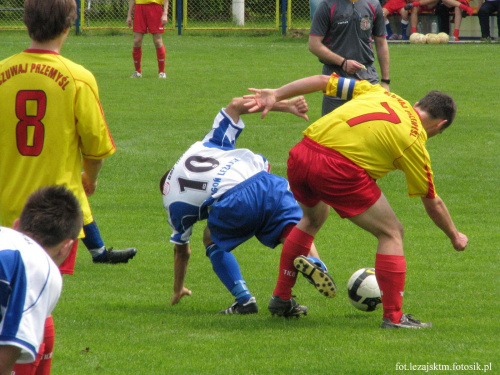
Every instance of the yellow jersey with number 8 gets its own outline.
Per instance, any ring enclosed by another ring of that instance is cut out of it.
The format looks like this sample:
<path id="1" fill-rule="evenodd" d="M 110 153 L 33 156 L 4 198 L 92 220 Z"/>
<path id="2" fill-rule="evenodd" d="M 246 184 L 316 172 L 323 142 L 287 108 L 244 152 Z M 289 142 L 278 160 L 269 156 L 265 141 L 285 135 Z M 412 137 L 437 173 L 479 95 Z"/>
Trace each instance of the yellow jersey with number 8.
<path id="1" fill-rule="evenodd" d="M 82 156 L 89 159 L 102 159 L 115 153 L 115 146 L 107 126 L 99 98 L 97 83 L 92 73 L 81 66 L 52 51 L 38 50 L 26 50 L 0 62 L 0 156 L 0 225 L 12 227 L 13 221 L 18 218 L 28 196 L 39 187 L 56 184 L 65 186 L 76 195 L 82 205 L 85 225 L 92 220 L 90 208 L 81 183 Z"/>

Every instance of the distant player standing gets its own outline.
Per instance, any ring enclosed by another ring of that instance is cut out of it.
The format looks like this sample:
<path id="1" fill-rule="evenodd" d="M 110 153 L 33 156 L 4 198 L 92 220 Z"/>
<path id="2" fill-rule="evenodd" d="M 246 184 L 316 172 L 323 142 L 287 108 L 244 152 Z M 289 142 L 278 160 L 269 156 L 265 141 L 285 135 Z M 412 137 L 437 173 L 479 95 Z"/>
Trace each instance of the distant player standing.
<path id="1" fill-rule="evenodd" d="M 61 186 L 50 186 L 35 191 L 29 198 L 20 216 L 14 223 L 15 230 L 0 226 L 0 374 L 11 374 L 20 375 L 37 374 L 50 375 L 52 351 L 54 343 L 54 330 L 51 314 L 60 296 L 62 285 L 62 280 L 58 267 L 69 254 L 81 230 L 83 217 L 79 203 L 72 192 Z"/>
<path id="2" fill-rule="evenodd" d="M 76 4 L 74 0 L 48 0 L 44 1 L 26 0 L 24 18 L 32 44 L 27 50 L 0 61 L 1 82 L 0 89 L 0 164 L 0 225 L 10 227 L 19 215 L 27 197 L 39 187 L 57 184 L 62 184 L 71 190 L 79 200 L 83 211 L 86 237 L 84 241 L 92 254 L 94 262 L 111 263 L 125 262 L 134 256 L 137 250 L 133 248 L 121 251 L 111 251 L 105 248 L 92 215 L 87 196 L 93 194 L 97 185 L 97 179 L 105 158 L 115 153 L 115 146 L 107 126 L 99 98 L 97 83 L 91 72 L 60 55 L 60 51 L 76 18 Z M 72 275 L 76 253 L 76 246 L 60 271 Z"/>
<path id="3" fill-rule="evenodd" d="M 314 238 L 328 217 L 332 206 L 342 218 L 347 218 L 355 224 L 374 235 L 378 241 L 375 263 L 376 278 L 382 294 L 383 314 L 382 328 L 429 328 L 431 323 L 423 323 L 402 312 L 402 305 L 406 271 L 406 264 L 403 248 L 403 228 L 376 182 L 390 172 L 397 169 L 404 172 L 410 197 L 420 197 L 429 217 L 449 238 L 455 250 L 464 251 L 469 239 L 455 227 L 445 203 L 436 193 L 429 155 L 426 149 L 427 139 L 441 133 L 453 122 L 456 112 L 456 104 L 450 96 L 438 91 L 431 91 L 413 106 L 409 102 L 377 85 L 333 75 L 329 76 L 312 76 L 292 82 L 277 89 L 251 90 L 258 94 L 253 96 L 257 105 L 250 110 L 264 110 L 263 115 L 279 100 L 298 95 L 319 91 L 344 97 L 348 102 L 315 122 L 303 132 L 304 138 L 290 152 L 287 171 L 291 189 L 303 209 L 303 217 L 287 238 L 283 248 L 278 281 L 269 306 L 270 311 L 275 295 L 284 300 L 290 299 L 296 277 L 293 273 L 295 258 L 307 253 Z"/>
<path id="4" fill-rule="evenodd" d="M 173 233 L 170 239 L 174 244 L 174 295 L 170 304 L 178 303 L 182 297 L 192 292 L 183 285 L 191 252 L 189 242 L 195 222 L 207 219 L 207 227 L 203 238 L 206 252 L 218 277 L 236 300 L 229 308 L 222 310 L 221 314 L 249 314 L 258 312 L 256 300 L 250 292 L 242 275 L 237 261 L 231 251 L 254 236 L 267 247 L 274 248 L 283 241 L 302 216 L 300 208 L 289 190 L 286 179 L 269 173 L 269 164 L 263 156 L 246 149 L 235 148 L 235 143 L 245 126 L 239 115 L 249 113 L 244 104 L 248 101 L 235 97 L 215 118 L 212 129 L 201 142 L 194 143 L 162 178 L 160 184 L 164 204 Z M 306 118 L 307 104 L 302 96 L 275 104 L 273 110 L 287 112 Z M 322 271 L 326 271 L 326 267 L 317 257 L 316 248 L 307 253 L 311 256 L 302 260 L 312 266 L 310 277 L 322 281 L 326 279 L 336 288 L 327 272 L 313 272 L 313 265 L 318 264 Z M 288 300 L 280 306 L 286 316 L 306 314 L 308 309 Z"/>
<path id="5" fill-rule="evenodd" d="M 158 78 L 166 78 L 165 65 L 166 53 L 162 38 L 164 31 L 164 26 L 168 21 L 169 0 L 130 0 L 128 14 L 126 22 L 129 27 L 133 26 L 133 58 L 135 71 L 130 78 L 138 78 L 142 77 L 142 46 L 144 34 L 151 33 L 153 36 L 153 41 L 156 51 L 158 66 Z"/>

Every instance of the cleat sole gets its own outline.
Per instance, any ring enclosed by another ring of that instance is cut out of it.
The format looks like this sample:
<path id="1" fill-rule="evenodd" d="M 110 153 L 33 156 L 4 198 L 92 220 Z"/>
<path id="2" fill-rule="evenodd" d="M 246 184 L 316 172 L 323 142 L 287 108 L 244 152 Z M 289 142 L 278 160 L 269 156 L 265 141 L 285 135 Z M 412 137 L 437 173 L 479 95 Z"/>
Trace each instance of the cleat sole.
<path id="1" fill-rule="evenodd" d="M 313 282 L 313 284 L 320 293 L 326 297 L 330 298 L 334 298 L 337 293 L 337 289 L 334 281 L 332 277 L 327 273 L 319 269 L 313 264 L 304 256 L 298 256 L 294 261 L 294 265 L 297 270 L 302 273 Z"/>

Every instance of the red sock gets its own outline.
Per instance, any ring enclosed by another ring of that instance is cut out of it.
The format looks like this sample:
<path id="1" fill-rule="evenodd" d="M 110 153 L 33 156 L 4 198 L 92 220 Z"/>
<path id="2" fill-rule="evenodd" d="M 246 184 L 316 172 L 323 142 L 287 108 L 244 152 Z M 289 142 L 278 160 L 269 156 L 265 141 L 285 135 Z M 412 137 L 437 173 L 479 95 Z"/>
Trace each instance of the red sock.
<path id="1" fill-rule="evenodd" d="M 141 72 L 142 51 L 142 47 L 133 47 L 133 58 L 135 69 L 137 72 Z"/>
<path id="2" fill-rule="evenodd" d="M 376 254 L 375 268 L 377 281 L 382 294 L 383 314 L 383 318 L 388 318 L 394 323 L 399 323 L 402 315 L 402 304 L 405 281 L 406 268 L 406 264 L 404 256 L 394 255 Z"/>
<path id="3" fill-rule="evenodd" d="M 288 300 L 292 297 L 291 293 L 297 277 L 297 272 L 293 264 L 295 258 L 301 255 L 307 256 L 313 243 L 314 237 L 296 227 L 295 226 L 285 240 L 281 254 L 279 270 L 279 275 L 276 287 L 273 294 L 278 296 L 284 300 Z"/>
<path id="4" fill-rule="evenodd" d="M 411 33 L 417 33 L 417 28 L 415 27 L 411 27 Z"/>
<path id="5" fill-rule="evenodd" d="M 165 71 L 165 60 L 166 54 L 164 45 L 160 46 L 162 47 L 156 49 L 157 58 L 158 64 L 158 72 L 160 73 L 164 73 Z"/>
<path id="6" fill-rule="evenodd" d="M 454 31 L 454 33 L 453 34 L 456 39 L 460 38 L 459 37 L 459 32 L 460 30 L 455 28 Z"/>
<path id="7" fill-rule="evenodd" d="M 472 16 L 473 14 L 473 9 L 469 6 L 468 6 L 465 4 L 461 3 L 459 6 L 460 9 L 467 12 L 469 16 Z"/>

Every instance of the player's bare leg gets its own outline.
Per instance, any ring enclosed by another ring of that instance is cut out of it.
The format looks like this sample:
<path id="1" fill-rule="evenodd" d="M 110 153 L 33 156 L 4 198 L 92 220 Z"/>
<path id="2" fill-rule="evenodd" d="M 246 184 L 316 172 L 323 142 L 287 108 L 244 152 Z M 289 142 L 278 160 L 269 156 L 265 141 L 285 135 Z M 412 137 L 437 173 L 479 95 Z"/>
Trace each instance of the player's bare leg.
<path id="1" fill-rule="evenodd" d="M 384 310 L 382 328 L 421 328 L 430 327 L 431 323 L 422 323 L 408 315 L 404 315 L 402 311 L 402 304 L 405 281 L 406 269 L 406 262 L 404 257 L 403 244 L 403 238 L 404 232 L 402 224 L 400 223 L 383 193 L 375 204 L 363 213 L 350 218 L 352 222 L 371 233 L 378 239 L 378 243 L 375 264 L 376 277 L 381 291 L 383 308 Z"/>

